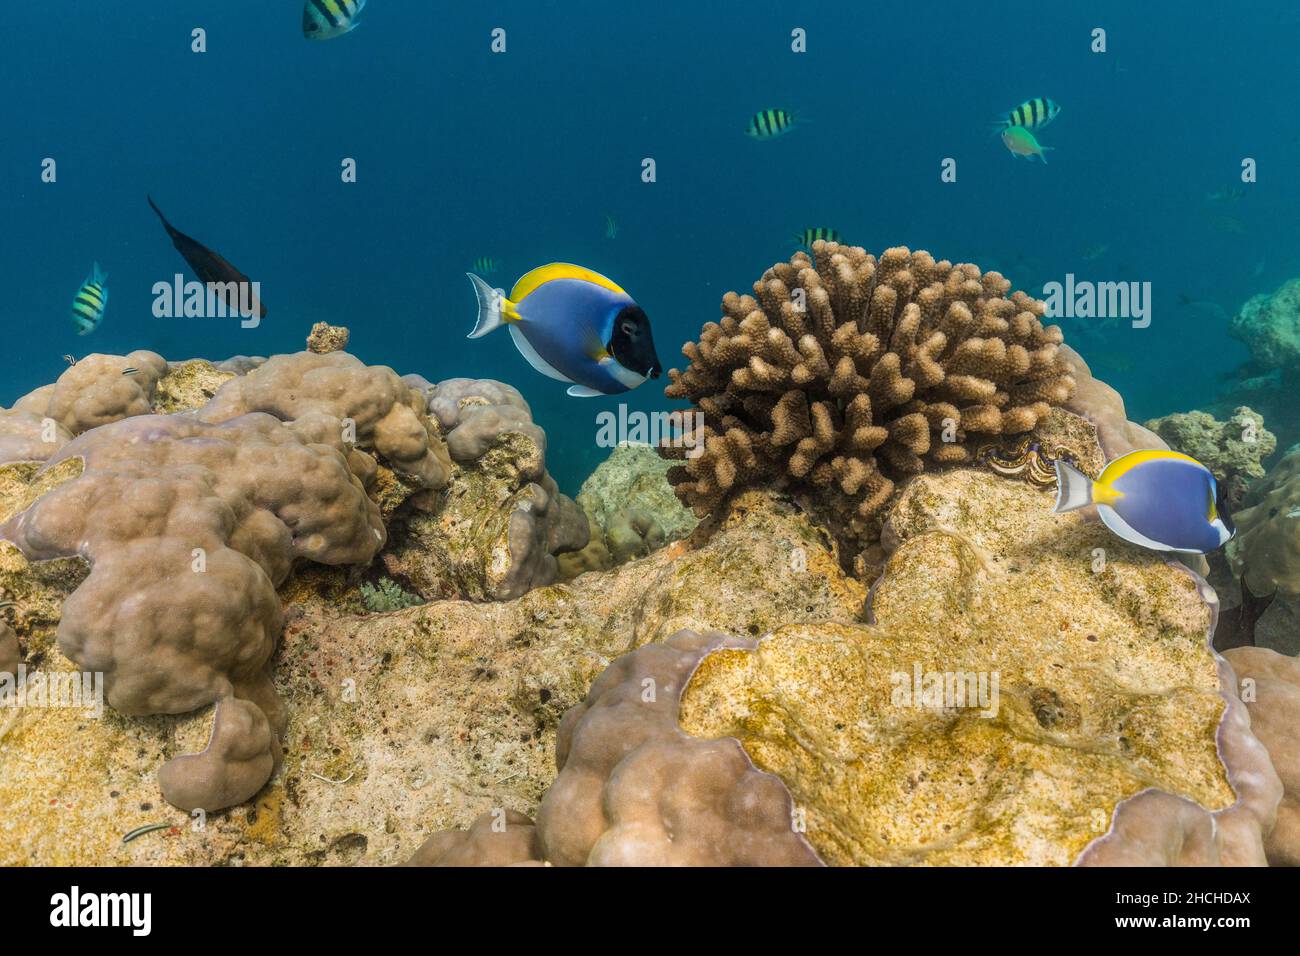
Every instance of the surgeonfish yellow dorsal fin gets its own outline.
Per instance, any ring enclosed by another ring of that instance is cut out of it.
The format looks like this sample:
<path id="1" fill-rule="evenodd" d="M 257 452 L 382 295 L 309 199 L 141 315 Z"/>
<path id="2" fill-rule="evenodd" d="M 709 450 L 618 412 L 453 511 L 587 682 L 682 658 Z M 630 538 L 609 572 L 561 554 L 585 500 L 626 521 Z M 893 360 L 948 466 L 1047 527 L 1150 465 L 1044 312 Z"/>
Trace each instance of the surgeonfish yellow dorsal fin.
<path id="1" fill-rule="evenodd" d="M 528 295 L 546 282 L 557 279 L 576 279 L 590 282 L 619 294 L 626 294 L 624 290 L 605 276 L 583 267 L 567 263 L 552 263 L 532 270 L 519 279 L 511 291 L 509 298 L 513 303 L 520 303 Z"/>
<path id="2" fill-rule="evenodd" d="M 1123 493 L 1116 490 L 1113 486 L 1118 480 L 1138 466 L 1157 460 L 1178 460 L 1201 466 L 1197 460 L 1187 455 L 1169 450 L 1149 449 L 1132 452 L 1109 463 L 1098 478 L 1093 487 L 1093 502 L 1100 505 L 1111 505 L 1124 497 Z"/>
<path id="3" fill-rule="evenodd" d="M 1134 468 L 1150 461 L 1161 459 L 1182 460 L 1193 464 L 1200 465 L 1198 461 L 1190 456 L 1169 450 L 1155 449 L 1149 449 L 1132 452 L 1114 460 L 1107 465 L 1098 479 L 1099 484 L 1111 485 Z"/>

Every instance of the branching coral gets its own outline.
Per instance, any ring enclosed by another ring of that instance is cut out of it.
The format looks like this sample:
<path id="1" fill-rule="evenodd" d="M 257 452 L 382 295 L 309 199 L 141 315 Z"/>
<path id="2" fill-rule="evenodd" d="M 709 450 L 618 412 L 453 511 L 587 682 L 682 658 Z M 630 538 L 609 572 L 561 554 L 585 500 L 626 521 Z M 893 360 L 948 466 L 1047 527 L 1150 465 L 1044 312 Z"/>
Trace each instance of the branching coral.
<path id="1" fill-rule="evenodd" d="M 1060 356 L 1061 330 L 1042 325 L 1043 304 L 1018 291 L 1008 297 L 1010 283 L 1001 276 L 896 246 L 877 259 L 860 248 L 818 241 L 813 244 L 814 261 L 802 252 L 768 270 L 749 295 L 726 294 L 721 322 L 706 324 L 699 340 L 682 348 L 691 365 L 683 372 L 671 370 L 667 397 L 691 400 L 704 414 L 703 432 L 692 436 L 704 451 L 692 459 L 686 447 L 664 447 L 664 457 L 684 462 L 668 474 L 680 498 L 702 516 L 714 511 L 734 490 L 759 483 L 817 492 L 838 514 L 843 535 L 860 548 L 878 537 L 880 520 L 898 482 L 931 466 L 970 462 L 976 438 L 1026 432 L 1071 395 L 1075 384 Z"/>

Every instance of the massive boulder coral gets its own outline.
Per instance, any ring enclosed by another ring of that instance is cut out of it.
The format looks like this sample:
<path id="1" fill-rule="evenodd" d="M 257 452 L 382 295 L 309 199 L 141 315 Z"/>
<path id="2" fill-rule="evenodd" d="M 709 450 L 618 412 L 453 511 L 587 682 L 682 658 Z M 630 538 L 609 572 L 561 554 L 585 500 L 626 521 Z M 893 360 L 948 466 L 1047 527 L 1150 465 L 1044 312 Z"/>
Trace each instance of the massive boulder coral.
<path id="1" fill-rule="evenodd" d="M 393 470 L 413 481 L 421 489 L 445 488 L 451 467 L 446 449 L 428 421 L 424 396 L 401 380 L 391 369 L 383 366 L 368 366 L 347 352 L 302 352 L 275 356 L 245 374 L 231 378 L 197 414 L 204 422 L 221 423 L 252 412 L 265 413 L 287 422 L 316 421 L 318 429 L 335 430 L 339 438 L 382 457 Z"/>
<path id="2" fill-rule="evenodd" d="M 1088 420 L 1096 429 L 1098 443 L 1108 461 L 1136 450 L 1153 449 L 1168 449 L 1168 445 L 1159 435 L 1142 425 L 1129 420 L 1123 399 L 1119 392 L 1093 375 L 1085 360 L 1069 346 L 1061 346 L 1060 355 L 1075 383 L 1074 393 L 1064 405 L 1066 409 Z"/>
<path id="3" fill-rule="evenodd" d="M 1233 670 L 1249 713 L 1252 732 L 1266 748 L 1284 787 L 1284 794 L 1277 810 L 1277 821 L 1264 846 L 1271 865 L 1300 866 L 1300 737 L 1296 734 L 1300 725 L 1300 660 L 1267 649 L 1242 647 L 1229 650 L 1224 655 Z"/>
<path id="4" fill-rule="evenodd" d="M 169 363 L 154 352 L 139 350 L 124 356 L 93 354 L 86 356 L 64 371 L 55 382 L 35 390 L 17 400 L 12 409 L 0 412 L 0 462 L 47 461 L 75 436 L 98 427 L 130 417 L 194 409 L 206 403 L 224 382 L 233 377 L 203 360 Z"/>
<path id="5" fill-rule="evenodd" d="M 386 540 L 378 510 L 346 463 L 345 448 L 308 441 L 269 415 L 253 414 L 214 425 L 183 415 L 132 417 L 88 431 L 64 447 L 45 467 L 49 470 L 78 458 L 85 470 L 54 487 L 0 526 L 0 536 L 16 545 L 28 559 L 41 561 L 77 555 L 90 562 L 91 572 L 63 604 L 58 631 L 59 649 L 84 671 L 103 673 L 108 704 L 126 715 L 179 714 L 218 703 L 212 743 L 202 757 L 173 761 L 160 775 L 165 797 L 180 807 L 213 810 L 247 799 L 266 782 L 279 751 L 274 735 L 283 729 L 284 716 L 265 669 L 281 630 L 281 606 L 275 591 L 299 558 L 331 565 L 369 562 Z"/>
<path id="6" fill-rule="evenodd" d="M 561 492 L 545 466 L 546 437 L 519 391 L 502 382 L 459 378 L 433 384 L 417 376 L 407 376 L 406 384 L 424 397 L 438 433 L 444 437 L 453 464 L 449 487 L 435 513 L 399 513 L 394 530 L 395 545 L 383 557 L 388 573 L 408 583 L 426 599 L 457 597 L 473 600 L 509 600 L 558 579 L 558 556 L 584 548 L 588 542 L 587 520 L 579 507 Z"/>
<path id="7" fill-rule="evenodd" d="M 1248 407 L 1237 407 L 1228 421 L 1222 423 L 1206 412 L 1198 411 L 1179 413 L 1148 421 L 1145 427 L 1156 433 L 1173 449 L 1195 458 L 1211 470 L 1224 490 L 1226 503 L 1234 509 L 1241 504 L 1252 481 L 1265 476 L 1263 461 L 1271 457 L 1278 447 L 1276 437 L 1264 427 L 1264 418 Z"/>
<path id="8" fill-rule="evenodd" d="M 735 738 L 704 739 L 688 736 L 678 727 L 677 716 L 681 692 L 705 655 L 729 649 L 753 650 L 754 639 L 681 631 L 661 643 L 648 645 L 616 661 L 594 683 L 584 702 L 566 713 L 559 730 L 557 757 L 560 773 L 544 799 L 538 817 L 538 833 L 545 860 L 560 865 L 817 865 L 818 857 L 794 826 L 790 793 L 776 776 L 758 771 Z"/>
<path id="9" fill-rule="evenodd" d="M 972 462 L 978 443 L 992 436 L 1027 432 L 1073 393 L 1074 381 L 1060 354 L 1061 331 L 1042 324 L 1044 304 L 1017 291 L 1002 276 L 897 247 L 877 258 L 858 248 L 817 241 L 811 259 L 802 252 L 768 270 L 753 287 L 754 296 L 727 293 L 720 322 L 706 324 L 699 340 L 682 348 L 690 364 L 684 372 L 672 370 L 666 396 L 692 401 L 704 415 L 703 432 L 692 436 L 705 450 L 693 459 L 685 446 L 664 447 L 664 457 L 684 462 L 668 474 L 680 497 L 701 517 L 712 512 L 736 489 L 763 484 L 815 493 L 839 516 L 834 525 L 853 554 L 874 541 L 898 482 L 933 466 Z"/>

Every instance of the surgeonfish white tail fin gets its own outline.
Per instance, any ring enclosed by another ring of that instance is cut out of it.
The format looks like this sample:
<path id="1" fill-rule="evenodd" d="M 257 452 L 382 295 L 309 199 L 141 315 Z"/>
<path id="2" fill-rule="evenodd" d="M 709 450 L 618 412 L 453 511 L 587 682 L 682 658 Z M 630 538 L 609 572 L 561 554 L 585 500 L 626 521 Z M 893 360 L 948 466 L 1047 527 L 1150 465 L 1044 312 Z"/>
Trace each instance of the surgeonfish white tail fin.
<path id="1" fill-rule="evenodd" d="M 478 315 L 476 325 L 467 338 L 475 339 L 486 335 L 505 324 L 503 306 L 506 301 L 504 290 L 492 288 L 487 282 L 472 273 L 466 273 L 474 287 L 478 304 Z"/>
<path id="2" fill-rule="evenodd" d="M 1058 513 L 1076 510 L 1092 503 L 1092 479 L 1076 468 L 1063 460 L 1056 460 L 1056 472 L 1058 487 L 1058 496 L 1054 512 Z"/>

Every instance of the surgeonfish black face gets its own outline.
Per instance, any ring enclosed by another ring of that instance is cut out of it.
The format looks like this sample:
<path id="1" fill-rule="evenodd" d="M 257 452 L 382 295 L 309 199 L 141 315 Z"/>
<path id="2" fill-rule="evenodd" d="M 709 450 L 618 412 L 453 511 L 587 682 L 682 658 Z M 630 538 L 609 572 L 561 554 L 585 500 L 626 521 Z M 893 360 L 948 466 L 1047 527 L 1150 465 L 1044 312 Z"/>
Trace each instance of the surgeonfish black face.
<path id="1" fill-rule="evenodd" d="M 650 378 L 659 378 L 662 367 L 654 347 L 650 324 L 647 314 L 638 306 L 630 305 L 623 308 L 616 317 L 607 350 L 625 369 Z"/>
<path id="2" fill-rule="evenodd" d="M 1236 530 L 1234 522 L 1226 505 L 1224 485 L 1216 481 L 1215 510 L 1219 519 L 1222 523 L 1230 538 L 1236 534 Z"/>

